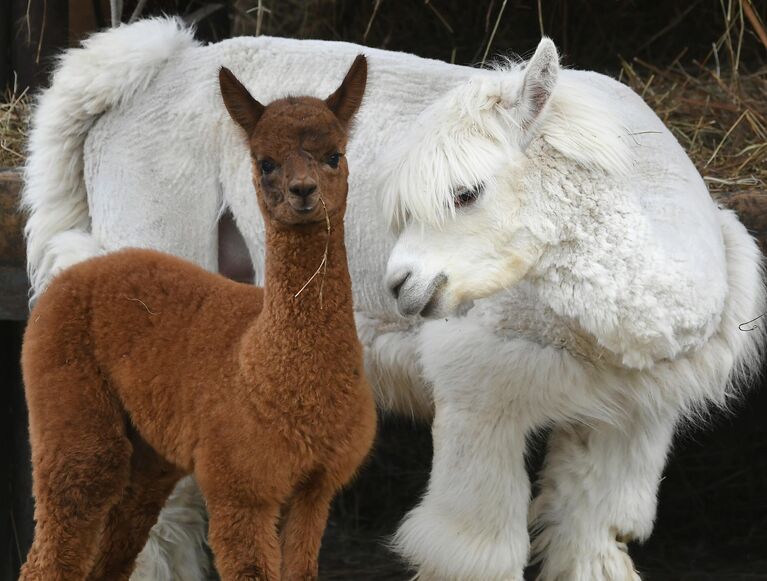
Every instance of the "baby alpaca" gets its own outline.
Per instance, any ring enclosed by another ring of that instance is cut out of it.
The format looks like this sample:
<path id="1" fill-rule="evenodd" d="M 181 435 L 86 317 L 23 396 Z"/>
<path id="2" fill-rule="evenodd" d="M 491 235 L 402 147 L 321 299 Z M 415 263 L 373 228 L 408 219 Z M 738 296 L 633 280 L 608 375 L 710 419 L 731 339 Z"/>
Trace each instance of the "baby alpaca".
<path id="1" fill-rule="evenodd" d="M 361 102 L 367 78 L 366 58 L 358 56 L 338 90 L 325 100 L 289 97 L 264 106 L 255 100 L 228 69 L 220 69 L 220 89 L 229 114 L 246 133 L 253 160 L 253 179 L 268 235 L 264 289 L 232 282 L 175 257 L 147 250 L 126 250 L 78 264 L 56 278 L 33 310 L 23 344 L 23 368 L 30 418 L 36 504 L 36 536 L 21 578 L 25 581 L 126 580 L 167 495 L 181 476 L 194 472 L 206 497 L 210 518 L 209 538 L 222 580 L 316 580 L 319 547 L 332 497 L 353 476 L 372 444 L 376 421 L 372 395 L 364 379 L 361 348 L 356 333 L 344 237 L 348 168 L 344 155 L 349 126 Z"/>

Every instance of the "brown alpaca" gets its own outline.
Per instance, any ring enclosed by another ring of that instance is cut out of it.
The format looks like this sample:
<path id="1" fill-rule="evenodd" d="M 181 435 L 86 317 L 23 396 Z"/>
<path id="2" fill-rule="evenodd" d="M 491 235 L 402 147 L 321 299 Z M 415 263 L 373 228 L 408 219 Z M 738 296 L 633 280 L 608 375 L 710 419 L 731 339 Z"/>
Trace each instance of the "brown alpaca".
<path id="1" fill-rule="evenodd" d="M 83 262 L 56 277 L 31 314 L 23 349 L 23 369 L 30 415 L 37 525 L 34 543 L 21 575 L 25 581 L 126 580 L 168 493 L 182 475 L 194 472 L 205 495 L 210 515 L 209 538 L 222 580 L 315 580 L 320 542 L 332 497 L 353 475 L 370 449 L 375 430 L 375 412 L 371 393 L 364 379 L 361 348 L 356 333 L 342 222 L 346 205 L 348 167 L 343 155 L 349 125 L 362 99 L 367 73 L 365 57 L 358 56 L 339 89 L 324 101 L 307 97 L 281 99 L 265 107 L 258 103 L 226 68 L 220 70 L 220 88 L 228 112 L 248 136 L 258 200 L 266 225 L 266 276 L 264 289 L 232 282 L 182 260 L 148 250 L 127 250 Z"/>

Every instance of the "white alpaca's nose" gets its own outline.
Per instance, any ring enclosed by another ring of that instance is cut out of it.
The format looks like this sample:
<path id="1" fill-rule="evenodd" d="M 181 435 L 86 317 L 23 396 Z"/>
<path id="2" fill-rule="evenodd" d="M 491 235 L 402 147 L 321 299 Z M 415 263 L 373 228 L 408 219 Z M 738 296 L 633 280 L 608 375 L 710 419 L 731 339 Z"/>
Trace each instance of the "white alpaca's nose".
<path id="1" fill-rule="evenodd" d="M 387 277 L 386 285 L 396 300 L 399 312 L 405 316 L 419 315 L 424 317 L 428 317 L 437 310 L 442 290 L 447 281 L 447 276 L 442 272 L 429 279 L 425 279 L 417 276 L 411 271 L 399 271 Z"/>
<path id="2" fill-rule="evenodd" d="M 400 290 L 412 273 L 411 271 L 406 271 L 390 277 L 387 282 L 387 286 L 389 290 L 395 299 L 399 299 Z"/>

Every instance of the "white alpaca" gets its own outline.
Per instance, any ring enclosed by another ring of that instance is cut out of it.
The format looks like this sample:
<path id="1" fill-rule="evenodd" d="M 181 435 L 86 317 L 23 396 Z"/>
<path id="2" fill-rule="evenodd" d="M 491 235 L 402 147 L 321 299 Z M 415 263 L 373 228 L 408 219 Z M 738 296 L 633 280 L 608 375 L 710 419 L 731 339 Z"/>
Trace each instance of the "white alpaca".
<path id="1" fill-rule="evenodd" d="M 424 378 L 433 386 L 435 407 L 433 468 L 429 488 L 421 504 L 408 515 L 395 541 L 426 579 L 520 580 L 528 557 L 528 508 L 530 489 L 524 463 L 526 436 L 537 427 L 553 426 L 539 493 L 529 512 L 534 556 L 542 561 L 540 579 L 591 581 L 638 579 L 624 542 L 646 539 L 652 531 L 658 485 L 677 421 L 704 411 L 706 404 L 726 405 L 733 381 L 757 367 L 763 331 L 744 331 L 739 326 L 765 311 L 760 252 L 732 212 L 716 208 L 695 168 L 660 120 L 631 90 L 593 72 L 560 71 L 555 45 L 544 39 L 528 65 L 477 77 L 435 102 L 387 154 L 383 169 L 387 215 L 399 235 L 385 277 L 402 313 L 435 319 L 423 325 L 417 341 Z"/>
<path id="2" fill-rule="evenodd" d="M 655 115 L 630 89 L 595 73 L 560 71 L 554 46 L 546 40 L 528 65 L 487 72 L 366 48 L 370 70 L 367 92 L 348 151 L 351 171 L 347 234 L 360 334 L 367 347 L 367 370 L 383 408 L 434 418 L 435 459 L 428 495 L 406 520 L 396 540 L 424 580 L 518 581 L 528 558 L 528 486 L 523 461 L 526 433 L 540 425 L 554 425 L 542 486 L 531 513 L 544 580 L 611 581 L 637 578 L 622 542 L 649 536 L 655 512 L 656 490 L 675 425 L 681 415 L 727 399 L 731 378 L 755 368 L 761 332 L 742 333 L 737 325 L 763 312 L 759 251 L 733 215 L 716 209 L 688 158 Z M 361 48 L 350 44 L 246 37 L 200 47 L 172 19 L 141 22 L 92 37 L 85 48 L 64 54 L 50 89 L 42 94 L 33 121 L 24 203 L 32 213 L 27 227 L 30 275 L 37 293 L 59 269 L 94 253 L 126 246 L 148 246 L 180 255 L 216 269 L 216 221 L 222 206 L 232 211 L 249 246 L 259 280 L 263 264 L 263 229 L 250 184 L 250 160 L 214 89 L 218 66 L 229 66 L 263 102 L 285 93 L 325 93 Z M 170 500 L 133 579 L 198 579 L 205 564 L 198 509 L 183 510 L 190 489 Z M 398 295 L 396 306 L 382 283 L 393 241 L 389 223 L 400 233 L 388 266 L 387 283 Z M 401 312 L 441 318 L 425 323 L 397 315 Z M 303 80 L 285 88 L 286 77 Z"/>

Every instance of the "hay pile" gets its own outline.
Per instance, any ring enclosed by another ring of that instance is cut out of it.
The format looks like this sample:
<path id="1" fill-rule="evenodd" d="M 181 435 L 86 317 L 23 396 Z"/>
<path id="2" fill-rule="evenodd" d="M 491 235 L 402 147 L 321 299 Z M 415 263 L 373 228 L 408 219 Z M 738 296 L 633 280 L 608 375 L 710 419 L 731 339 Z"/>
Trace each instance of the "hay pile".
<path id="1" fill-rule="evenodd" d="M 20 93 L 15 90 L 8 89 L 0 103 L 0 168 L 7 167 L 15 167 L 21 165 L 24 160 L 25 145 L 28 133 L 30 106 L 26 90 Z"/>

